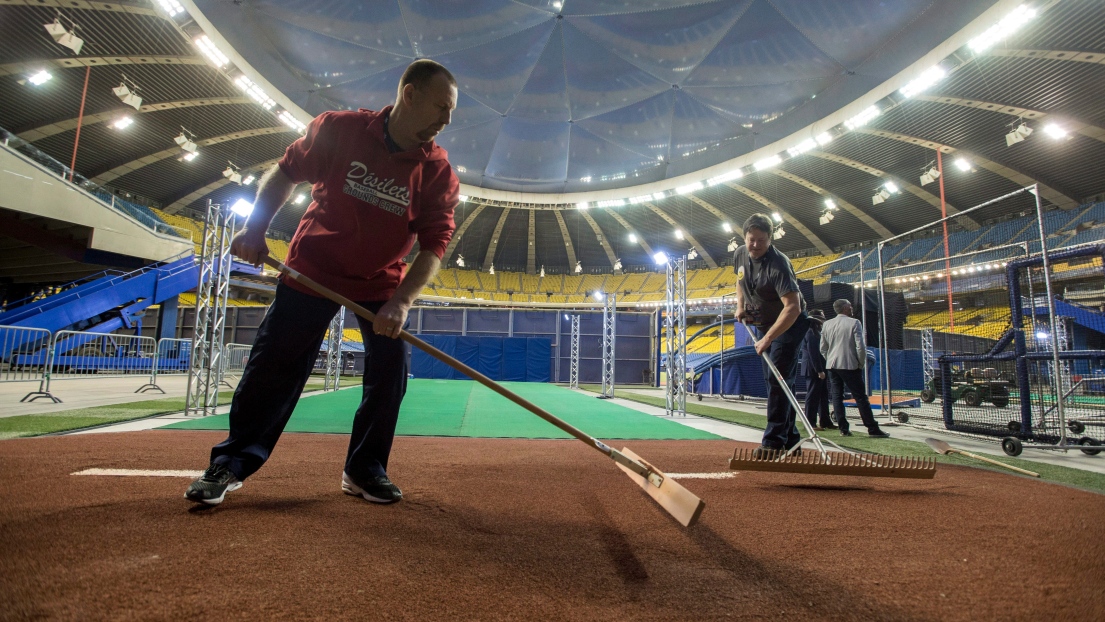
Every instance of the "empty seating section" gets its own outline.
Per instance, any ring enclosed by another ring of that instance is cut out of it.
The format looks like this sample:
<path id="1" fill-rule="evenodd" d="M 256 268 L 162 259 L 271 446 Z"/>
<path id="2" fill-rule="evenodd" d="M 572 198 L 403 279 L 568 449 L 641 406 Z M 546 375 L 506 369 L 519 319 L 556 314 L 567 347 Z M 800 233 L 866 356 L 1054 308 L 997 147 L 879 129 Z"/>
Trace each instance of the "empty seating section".
<path id="1" fill-rule="evenodd" d="M 522 274 L 521 277 L 521 291 L 530 294 L 535 294 L 539 292 L 540 277 L 536 275 Z"/>
<path id="2" fill-rule="evenodd" d="M 605 291 L 604 286 L 606 279 L 606 275 L 586 275 L 584 277 L 578 293 L 585 294 L 589 294 L 595 291 Z"/>
<path id="3" fill-rule="evenodd" d="M 476 276 L 477 272 L 466 270 L 456 270 L 455 273 L 458 283 L 458 288 L 462 289 L 483 290 L 480 282 Z"/>
<path id="4" fill-rule="evenodd" d="M 507 291 L 521 291 L 521 281 L 518 273 L 514 272 L 503 272 L 496 275 L 499 281 L 498 286 L 500 290 Z"/>

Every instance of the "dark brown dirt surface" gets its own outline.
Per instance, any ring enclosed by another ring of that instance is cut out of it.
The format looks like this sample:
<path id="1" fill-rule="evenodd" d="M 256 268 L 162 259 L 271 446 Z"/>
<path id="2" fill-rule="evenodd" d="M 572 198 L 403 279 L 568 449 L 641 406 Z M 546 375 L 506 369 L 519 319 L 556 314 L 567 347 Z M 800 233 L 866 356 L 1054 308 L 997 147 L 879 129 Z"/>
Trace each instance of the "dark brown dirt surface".
<path id="1" fill-rule="evenodd" d="M 217 508 L 199 509 L 182 499 L 186 478 L 71 476 L 86 468 L 203 469 L 210 447 L 223 433 L 152 431 L 12 440 L 0 444 L 0 617 L 7 619 L 382 619 L 699 620 L 733 618 L 852 619 L 856 620 L 1105 619 L 1105 496 L 987 471 L 941 466 L 934 481 L 744 473 L 725 480 L 683 480 L 707 505 L 699 525 L 686 530 L 667 517 L 607 459 L 577 441 L 542 441 L 399 438 L 393 453 L 391 475 L 404 491 L 404 502 L 381 507 L 341 494 L 339 483 L 347 436 L 286 434 L 269 464 Z M 624 444 L 668 472 L 725 472 L 733 442 L 635 441 Z"/>

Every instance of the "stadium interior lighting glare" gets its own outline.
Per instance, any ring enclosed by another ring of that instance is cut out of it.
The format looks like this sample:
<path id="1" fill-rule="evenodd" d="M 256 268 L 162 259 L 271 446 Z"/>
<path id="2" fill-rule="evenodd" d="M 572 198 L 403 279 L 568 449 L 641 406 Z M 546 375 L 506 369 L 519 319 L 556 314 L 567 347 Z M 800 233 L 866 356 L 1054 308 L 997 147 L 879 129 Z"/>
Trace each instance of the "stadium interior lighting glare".
<path id="1" fill-rule="evenodd" d="M 730 223 L 726 221 L 722 223 L 722 225 L 723 231 L 727 233 L 732 233 L 732 227 Z"/>
<path id="2" fill-rule="evenodd" d="M 873 105 L 851 118 L 845 121 L 845 125 L 848 129 L 853 130 L 866 125 L 873 119 L 881 114 L 881 112 L 878 107 Z"/>
<path id="3" fill-rule="evenodd" d="M 593 294 L 593 298 L 597 301 L 603 301 L 605 297 L 603 293 L 603 292 L 596 290 Z"/>
<path id="4" fill-rule="evenodd" d="M 773 219 L 776 223 L 781 223 L 783 219 L 779 212 L 775 212 L 771 214 Z"/>
<path id="5" fill-rule="evenodd" d="M 712 186 L 743 177 L 743 172 L 738 168 L 714 177 L 707 179 L 705 183 L 708 186 Z"/>
<path id="6" fill-rule="evenodd" d="M 248 217 L 252 212 L 254 208 L 254 204 L 245 200 L 245 199 L 240 198 L 231 206 L 231 211 L 243 217 Z"/>
<path id="7" fill-rule="evenodd" d="M 243 74 L 238 76 L 234 81 L 242 90 L 259 104 L 267 110 L 271 110 L 276 105 L 275 101 L 271 99 L 263 89 Z M 289 124 L 289 121 L 281 118 L 282 123 Z M 289 113 L 286 119 L 295 120 Z M 298 130 L 298 126 L 291 125 L 292 128 Z"/>
<path id="8" fill-rule="evenodd" d="M 674 235 L 677 239 L 681 240 L 684 239 L 684 235 L 681 229 L 675 229 L 674 231 Z"/>
<path id="9" fill-rule="evenodd" d="M 828 144 L 833 141 L 833 137 L 829 132 L 824 132 L 815 136 L 815 140 L 818 145 L 823 146 Z"/>
<path id="10" fill-rule="evenodd" d="M 123 104 L 131 106 L 136 110 L 140 110 L 143 99 L 136 94 L 137 86 L 133 90 L 126 85 L 124 75 L 124 80 L 119 86 L 112 89 L 114 94 L 118 97 Z"/>
<path id="11" fill-rule="evenodd" d="M 628 234 L 628 239 L 630 243 L 637 243 L 638 239 L 636 235 L 632 233 Z"/>
<path id="12" fill-rule="evenodd" d="M 301 122 L 292 115 L 292 114 L 285 110 L 281 110 L 277 116 L 280 121 L 290 128 L 295 130 L 300 133 L 305 133 L 306 129 L 306 125 Z M 458 169 L 463 169 L 463 167 L 458 167 Z M 464 170 L 459 171 L 464 173 Z"/>
<path id="13" fill-rule="evenodd" d="M 175 0 L 157 0 L 157 2 L 161 7 L 170 17 L 174 17 L 184 11 L 183 7 Z"/>
<path id="14" fill-rule="evenodd" d="M 694 183 L 685 185 L 677 187 L 675 191 L 680 195 L 684 195 L 692 193 L 705 187 L 701 182 L 696 182 Z"/>
<path id="15" fill-rule="evenodd" d="M 1048 124 L 1043 129 L 1044 133 L 1056 140 L 1064 138 L 1068 136 L 1068 132 L 1061 127 L 1055 124 Z"/>
<path id="16" fill-rule="evenodd" d="M 577 209 L 587 209 L 588 207 L 588 203 L 586 202 L 580 202 L 576 204 Z"/>
<path id="17" fill-rule="evenodd" d="M 667 254 L 661 251 L 654 254 L 653 259 L 654 263 L 658 265 L 662 264 L 666 264 L 668 262 L 668 258 Z"/>
<path id="18" fill-rule="evenodd" d="M 1020 142 L 1032 134 L 1033 130 L 1032 128 L 1022 121 L 1010 132 L 1005 136 L 1007 147 Z"/>
<path id="19" fill-rule="evenodd" d="M 180 159 L 186 162 L 190 162 L 194 160 L 198 157 L 198 151 L 194 151 L 190 152 L 184 152 Z"/>
<path id="20" fill-rule="evenodd" d="M 74 22 L 71 29 L 66 29 L 61 22 L 61 15 L 60 11 L 58 16 L 52 23 L 44 24 L 46 30 L 57 43 L 70 49 L 75 54 L 79 54 L 85 41 L 75 35 L 75 30 L 77 26 Z"/>
<path id="21" fill-rule="evenodd" d="M 773 155 L 756 162 L 754 165 L 755 170 L 760 171 L 776 166 L 782 162 L 781 158 L 777 155 Z"/>
<path id="22" fill-rule="evenodd" d="M 207 35 L 201 35 L 194 39 L 194 43 L 207 58 L 218 68 L 222 68 L 229 64 L 229 58 L 217 48 Z"/>
<path id="23" fill-rule="evenodd" d="M 121 130 L 126 128 L 133 124 L 133 118 L 129 116 L 125 116 L 118 119 L 110 125 L 112 127 Z"/>
<path id="24" fill-rule="evenodd" d="M 42 70 L 28 77 L 26 81 L 35 86 L 39 86 L 48 81 L 54 76 L 45 70 Z"/>
<path id="25" fill-rule="evenodd" d="M 581 262 L 577 261 L 575 266 L 573 270 L 573 272 L 577 274 L 581 273 L 583 269 L 582 270 Z"/>
<path id="26" fill-rule="evenodd" d="M 1050 335 L 1046 332 L 1042 331 L 1038 331 L 1036 334 L 1037 339 L 1043 341 L 1044 341 L 1048 340 L 1049 336 Z"/>
<path id="27" fill-rule="evenodd" d="M 904 97 L 908 98 L 923 92 L 946 76 L 946 71 L 938 65 L 936 65 L 924 71 L 919 76 L 902 87 L 898 92 Z"/>
<path id="28" fill-rule="evenodd" d="M 964 158 L 958 158 L 954 161 L 954 165 L 962 171 L 967 172 L 971 170 L 972 166 L 970 162 Z"/>
<path id="29" fill-rule="evenodd" d="M 927 171 L 920 176 L 921 185 L 923 186 L 933 182 L 939 178 L 940 172 L 935 166 L 931 166 Z"/>
<path id="30" fill-rule="evenodd" d="M 1007 38 L 1017 31 L 1026 23 L 1036 17 L 1038 11 L 1025 5 L 1020 5 L 1004 17 L 996 24 L 968 42 L 968 46 L 976 53 L 981 53 L 1003 39 Z"/>
<path id="31" fill-rule="evenodd" d="M 247 186 L 252 184 L 256 179 L 256 178 L 253 174 L 249 174 L 243 179 L 242 184 Z"/>
<path id="32" fill-rule="evenodd" d="M 293 204 L 298 205 L 302 204 L 305 200 L 306 199 L 306 195 L 302 193 L 296 196 L 293 200 Z"/>
<path id="33" fill-rule="evenodd" d="M 456 258 L 456 265 L 461 268 L 465 267 L 465 261 L 462 255 L 458 254 Z"/>
<path id="34" fill-rule="evenodd" d="M 824 200 L 824 204 L 827 210 L 833 210 L 837 208 L 835 201 L 831 198 L 827 198 Z"/>
<path id="35" fill-rule="evenodd" d="M 459 195 L 459 201 L 462 202 L 467 202 L 469 199 L 470 198 L 466 195 Z"/>
<path id="36" fill-rule="evenodd" d="M 786 150 L 791 157 L 795 157 L 816 148 L 818 143 L 813 139 L 807 139 L 795 146 Z"/>
<path id="37" fill-rule="evenodd" d="M 895 182 L 891 181 L 887 181 L 884 185 L 886 190 L 892 193 L 896 193 L 900 192 L 900 189 Z"/>

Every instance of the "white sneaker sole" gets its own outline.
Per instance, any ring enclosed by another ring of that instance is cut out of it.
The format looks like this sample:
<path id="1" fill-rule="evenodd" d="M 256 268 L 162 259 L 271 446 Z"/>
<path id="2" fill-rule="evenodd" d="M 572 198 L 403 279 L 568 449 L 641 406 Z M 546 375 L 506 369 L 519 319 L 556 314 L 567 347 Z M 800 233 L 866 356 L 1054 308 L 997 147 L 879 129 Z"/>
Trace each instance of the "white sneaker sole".
<path id="1" fill-rule="evenodd" d="M 343 493 L 353 496 L 359 496 L 370 502 L 381 504 L 389 504 L 397 502 L 397 500 L 391 499 L 383 499 L 375 497 L 368 493 L 351 481 L 345 473 L 343 473 L 341 486 Z"/>
<path id="2" fill-rule="evenodd" d="M 224 500 L 226 493 L 240 489 L 244 483 L 237 481 L 236 482 L 229 484 L 226 490 L 224 490 L 223 494 L 216 498 L 201 500 L 194 500 L 189 497 L 186 492 L 185 498 L 191 501 L 202 503 L 213 506 L 220 504 Z"/>

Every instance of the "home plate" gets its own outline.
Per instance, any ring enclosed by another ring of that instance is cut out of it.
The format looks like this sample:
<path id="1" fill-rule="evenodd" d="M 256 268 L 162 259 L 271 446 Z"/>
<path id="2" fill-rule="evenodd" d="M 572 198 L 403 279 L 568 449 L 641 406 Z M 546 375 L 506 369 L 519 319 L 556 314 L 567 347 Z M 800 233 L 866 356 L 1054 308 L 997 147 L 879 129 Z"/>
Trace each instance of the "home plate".
<path id="1" fill-rule="evenodd" d="M 154 477 L 164 477 L 197 478 L 203 475 L 203 471 L 174 470 L 152 470 L 130 469 L 113 469 L 91 468 L 85 470 L 73 473 L 71 475 L 123 476 Z"/>
<path id="2" fill-rule="evenodd" d="M 692 473 L 666 473 L 667 476 L 676 480 L 687 479 L 725 479 L 735 477 L 735 472 L 727 471 L 729 472 L 714 472 Z"/>

